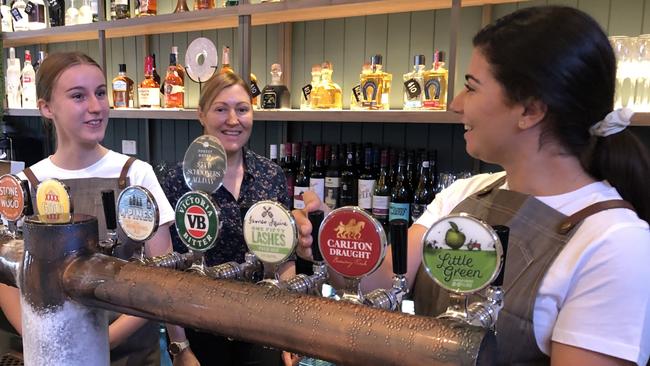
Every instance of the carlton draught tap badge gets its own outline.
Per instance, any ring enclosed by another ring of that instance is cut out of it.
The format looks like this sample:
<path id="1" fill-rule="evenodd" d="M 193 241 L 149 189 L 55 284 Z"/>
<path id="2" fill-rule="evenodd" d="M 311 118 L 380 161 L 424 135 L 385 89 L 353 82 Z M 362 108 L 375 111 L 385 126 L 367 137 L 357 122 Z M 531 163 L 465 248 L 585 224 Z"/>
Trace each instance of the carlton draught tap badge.
<path id="1" fill-rule="evenodd" d="M 17 221 L 22 217 L 25 206 L 25 193 L 21 186 L 20 179 L 14 175 L 7 174 L 0 177 L 0 215 L 9 221 Z"/>
<path id="2" fill-rule="evenodd" d="M 139 186 L 130 186 L 121 192 L 117 202 L 118 216 L 118 223 L 126 235 L 132 240 L 138 242 L 142 242 L 150 239 L 157 230 L 159 219 L 159 212 L 157 204 L 151 193 L 146 188 Z"/>
<path id="3" fill-rule="evenodd" d="M 185 181 L 188 187 L 195 191 L 202 191 L 208 193 L 213 193 L 221 186 L 226 166 L 226 154 L 224 148 L 216 137 L 208 135 L 203 135 L 194 140 L 190 145 L 186 151 L 183 162 L 183 172 Z"/>
<path id="4" fill-rule="evenodd" d="M 343 207 L 333 211 L 324 219 L 319 231 L 319 248 L 326 263 L 336 272 L 346 277 L 353 278 L 359 278 L 371 273 L 380 265 L 385 253 L 387 243 L 386 236 L 382 227 L 374 218 L 358 207 Z"/>
<path id="5" fill-rule="evenodd" d="M 268 263 L 280 263 L 284 261 L 292 254 L 297 242 L 297 230 L 294 220 L 289 211 L 276 202 L 270 201 L 260 201 L 250 207 L 244 218 L 243 228 L 245 241 L 250 251 L 254 253 L 261 261 Z"/>
<path id="6" fill-rule="evenodd" d="M 471 216 L 464 214 L 446 216 L 432 225 L 423 238 L 423 263 L 428 273 L 439 285 L 448 290 L 459 293 L 470 293 L 478 291 L 489 285 L 498 275 L 502 261 L 502 247 L 497 235 L 487 224 Z"/>
<path id="7" fill-rule="evenodd" d="M 42 221 L 48 223 L 65 223 L 70 221 L 72 210 L 72 202 L 69 193 L 69 188 L 63 183 L 56 179 L 47 179 L 39 184 L 36 193 L 36 202 L 38 213 L 41 217 Z"/>
<path id="8" fill-rule="evenodd" d="M 220 228 L 219 213 L 216 205 L 208 195 L 202 192 L 191 191 L 184 194 L 179 200 L 176 206 L 175 213 L 175 225 L 181 241 L 190 249 L 197 251 L 206 251 L 212 248 L 215 244 L 218 234 Z"/>

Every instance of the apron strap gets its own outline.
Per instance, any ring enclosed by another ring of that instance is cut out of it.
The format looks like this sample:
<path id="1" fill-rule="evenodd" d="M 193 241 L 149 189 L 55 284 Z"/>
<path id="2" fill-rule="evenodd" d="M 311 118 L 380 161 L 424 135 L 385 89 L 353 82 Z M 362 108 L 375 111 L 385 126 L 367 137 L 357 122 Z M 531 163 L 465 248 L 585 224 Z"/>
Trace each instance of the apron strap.
<path id="1" fill-rule="evenodd" d="M 560 223 L 557 229 L 558 233 L 562 234 L 566 234 L 574 228 L 578 224 L 588 217 L 602 211 L 617 208 L 626 208 L 635 211 L 633 206 L 629 202 L 622 200 L 609 200 L 595 203 L 582 209 L 570 216 Z"/>
<path id="2" fill-rule="evenodd" d="M 32 170 L 28 167 L 24 169 L 23 172 L 27 178 L 34 190 L 36 190 L 36 189 L 40 182 L 39 181 L 34 174 Z"/>
<path id="3" fill-rule="evenodd" d="M 121 171 L 118 181 L 118 185 L 120 190 L 122 190 L 126 188 L 126 180 L 128 172 L 130 168 L 130 167 L 136 159 L 135 157 L 129 157 L 129 158 L 125 163 Z"/>
<path id="4" fill-rule="evenodd" d="M 483 196 L 489 193 L 496 188 L 501 187 L 506 181 L 507 177 L 505 174 L 504 176 L 500 178 L 491 184 L 484 188 L 478 191 L 476 194 L 479 197 Z"/>

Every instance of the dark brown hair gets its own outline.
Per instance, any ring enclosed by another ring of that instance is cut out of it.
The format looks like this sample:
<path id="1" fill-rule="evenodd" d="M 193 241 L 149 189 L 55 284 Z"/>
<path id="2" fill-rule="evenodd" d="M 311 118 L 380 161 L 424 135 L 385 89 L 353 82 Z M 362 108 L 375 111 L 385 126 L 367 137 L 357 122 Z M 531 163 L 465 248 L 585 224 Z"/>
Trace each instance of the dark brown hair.
<path id="1" fill-rule="evenodd" d="M 608 181 L 628 201 L 634 206 L 639 217 L 650 223 L 650 158 L 647 149 L 629 129 L 606 137 L 590 136 L 589 127 L 604 119 L 613 108 L 616 73 L 616 58 L 606 35 L 595 20 L 578 9 L 558 6 L 542 6 L 521 9 L 503 17 L 480 31 L 473 39 L 473 43 L 487 59 L 495 77 L 503 86 L 509 101 L 519 103 L 529 100 L 539 100 L 546 104 L 547 108 L 539 143 L 541 147 L 545 142 L 552 140 L 560 145 L 566 153 L 579 158 L 584 169 L 596 179 Z"/>
<path id="2" fill-rule="evenodd" d="M 226 73 L 221 73 L 210 79 L 203 88 L 199 101 L 199 110 L 204 113 L 207 111 L 214 100 L 224 89 L 236 85 L 241 86 L 251 97 L 251 92 L 250 88 L 242 78 L 238 75 L 233 73 L 228 72 Z M 252 102 L 252 96 L 250 101 Z"/>
<path id="3" fill-rule="evenodd" d="M 102 70 L 100 66 L 91 58 L 85 54 L 78 52 L 61 52 L 48 55 L 40 66 L 36 75 L 36 90 L 38 99 L 42 99 L 46 101 L 50 101 L 53 88 L 59 77 L 64 71 L 73 66 L 84 64 L 92 65 Z"/>

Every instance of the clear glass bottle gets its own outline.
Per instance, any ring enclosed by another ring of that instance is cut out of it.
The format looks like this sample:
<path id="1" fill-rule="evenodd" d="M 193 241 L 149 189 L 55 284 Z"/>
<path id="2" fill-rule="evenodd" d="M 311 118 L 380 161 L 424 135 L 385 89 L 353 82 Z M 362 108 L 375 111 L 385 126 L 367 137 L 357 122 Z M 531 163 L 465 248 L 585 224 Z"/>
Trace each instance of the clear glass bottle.
<path id="1" fill-rule="evenodd" d="M 370 73 L 366 74 L 362 73 L 360 76 L 361 82 L 361 92 L 363 97 L 362 108 L 368 110 L 385 110 L 389 109 L 389 95 L 392 79 L 392 75 L 383 71 L 382 60 L 382 55 L 376 55 L 371 58 L 371 68 Z"/>
<path id="2" fill-rule="evenodd" d="M 37 108 L 37 103 L 35 77 L 35 72 L 31 62 L 31 55 L 29 50 L 25 50 L 25 63 L 23 69 L 21 73 L 22 91 L 22 108 Z"/>
<path id="3" fill-rule="evenodd" d="M 281 65 L 276 63 L 271 66 L 271 83 L 264 88 L 262 92 L 262 96 L 261 109 L 290 109 L 290 93 L 287 87 L 282 82 L 282 72 Z"/>
<path id="4" fill-rule="evenodd" d="M 24 31 L 29 30 L 29 18 L 25 11 L 26 6 L 26 2 L 23 0 L 15 0 L 12 5 L 12 10 L 15 9 L 18 11 L 17 16 L 12 16 L 13 20 L 13 27 L 14 31 Z"/>
<path id="5" fill-rule="evenodd" d="M 432 69 L 424 72 L 424 93 L 423 108 L 433 110 L 446 110 L 448 71 L 443 60 L 443 53 L 437 50 L 434 52 L 434 60 Z"/>
<path id="6" fill-rule="evenodd" d="M 7 4 L 8 0 L 2 0 L 2 5 L 0 5 L 0 12 L 2 20 L 1 21 L 2 32 L 13 32 L 11 9 Z"/>
<path id="7" fill-rule="evenodd" d="M 316 95 L 315 91 L 318 87 L 321 79 L 321 64 L 314 64 L 311 69 L 311 74 L 312 78 L 310 83 L 306 85 L 302 88 L 301 99 L 301 110 L 307 110 L 312 109 L 311 104 L 313 103 L 317 105 Z"/>
<path id="8" fill-rule="evenodd" d="M 316 97 L 313 99 L 317 102 L 311 105 L 311 109 L 329 109 L 338 110 L 342 109 L 342 91 L 339 85 L 332 81 L 332 77 L 333 69 L 332 65 L 329 61 L 325 61 L 321 66 L 321 81 L 316 89 Z"/>
<path id="9" fill-rule="evenodd" d="M 160 108 L 160 94 L 159 90 L 160 84 L 154 79 L 153 72 L 153 56 L 150 55 L 145 58 L 145 66 L 144 71 L 145 77 L 138 87 L 138 99 L 140 108 Z"/>
<path id="10" fill-rule="evenodd" d="M 119 72 L 117 76 L 112 80 L 113 98 L 113 107 L 116 109 L 133 107 L 133 95 L 134 83 L 132 79 L 127 76 L 126 64 L 119 64 Z"/>
<path id="11" fill-rule="evenodd" d="M 70 7 L 66 10 L 65 17 L 65 25 L 67 26 L 74 25 L 78 25 L 79 11 L 76 5 L 76 1 L 74 0 L 70 0 Z"/>
<path id="12" fill-rule="evenodd" d="M 7 94 L 7 108 L 21 108 L 22 104 L 21 89 L 21 73 L 20 60 L 15 57 L 15 50 L 12 46 L 9 50 L 9 57 L 7 61 L 6 94 Z"/>
<path id="13" fill-rule="evenodd" d="M 82 4 L 80 8 L 79 9 L 78 24 L 87 24 L 92 23 L 93 19 L 92 9 L 90 0 L 82 0 Z"/>
<path id="14" fill-rule="evenodd" d="M 29 22 L 28 27 L 30 30 L 34 30 L 45 29 L 47 26 L 47 22 L 48 18 L 46 9 L 45 4 L 43 0 L 29 0 L 25 9 L 25 13 L 27 13 Z"/>
<path id="15" fill-rule="evenodd" d="M 410 72 L 403 75 L 404 85 L 404 100 L 403 109 L 408 110 L 419 110 L 423 105 L 423 95 L 424 83 L 423 74 L 425 67 L 425 59 L 424 55 L 414 55 L 413 70 Z"/>

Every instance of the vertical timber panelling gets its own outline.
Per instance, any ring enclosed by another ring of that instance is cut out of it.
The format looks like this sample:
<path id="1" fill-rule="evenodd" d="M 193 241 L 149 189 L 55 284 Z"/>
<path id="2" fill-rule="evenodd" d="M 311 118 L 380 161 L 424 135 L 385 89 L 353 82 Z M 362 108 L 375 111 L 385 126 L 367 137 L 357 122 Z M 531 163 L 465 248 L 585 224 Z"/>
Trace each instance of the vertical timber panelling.
<path id="1" fill-rule="evenodd" d="M 387 70 L 401 70 L 394 74 L 390 92 L 390 106 L 394 109 L 403 107 L 403 84 L 401 75 L 406 72 L 412 70 L 412 56 L 409 49 L 409 43 L 404 41 L 410 34 L 410 13 L 399 13 L 388 15 L 386 51 L 385 57 L 385 66 Z"/>
<path id="2" fill-rule="evenodd" d="M 581 0 L 578 5 L 579 9 L 587 13 L 595 19 L 605 31 L 608 31 L 609 25 L 610 4 L 610 0 Z"/>
<path id="3" fill-rule="evenodd" d="M 611 0 L 609 23 L 609 28 L 608 30 L 610 35 L 619 35 L 636 36 L 640 34 L 642 30 L 643 17 L 644 11 L 644 0 Z M 646 0 L 646 5 L 650 4 L 650 2 Z"/>
<path id="4" fill-rule="evenodd" d="M 352 88 L 359 83 L 359 77 L 364 61 L 367 61 L 365 39 L 366 17 L 345 18 L 344 51 L 343 80 L 343 85 L 339 85 L 343 88 L 343 109 L 349 108 Z"/>

